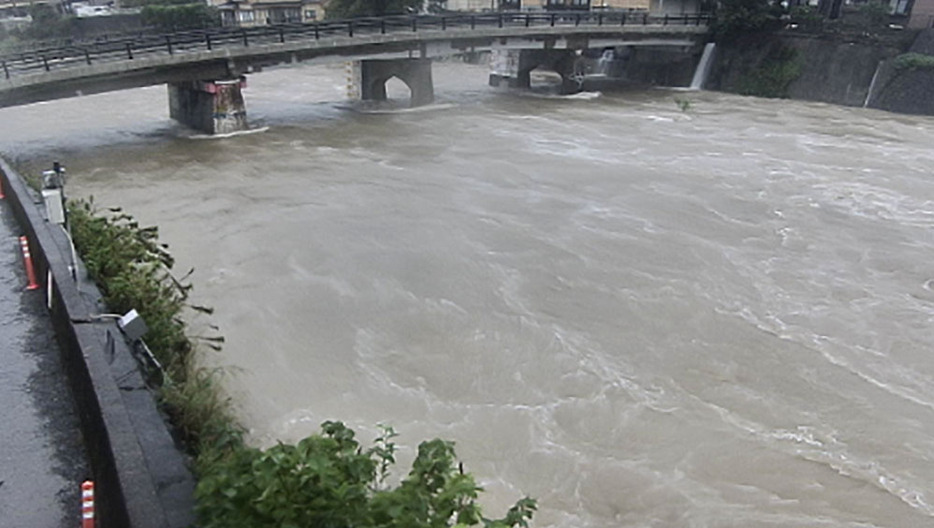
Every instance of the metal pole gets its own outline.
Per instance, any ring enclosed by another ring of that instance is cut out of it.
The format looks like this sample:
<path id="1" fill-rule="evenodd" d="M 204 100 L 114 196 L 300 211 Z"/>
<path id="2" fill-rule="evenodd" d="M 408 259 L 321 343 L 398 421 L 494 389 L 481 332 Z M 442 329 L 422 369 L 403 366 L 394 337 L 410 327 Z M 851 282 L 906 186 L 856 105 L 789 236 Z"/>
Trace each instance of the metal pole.
<path id="1" fill-rule="evenodd" d="M 129 60 L 133 60 L 133 56 L 130 42 L 128 42 L 126 43 L 126 47 L 128 58 Z"/>
<path id="2" fill-rule="evenodd" d="M 207 50 L 212 50 L 212 45 L 211 41 L 210 34 L 205 34 L 205 39 Z"/>
<path id="3" fill-rule="evenodd" d="M 166 35 L 165 39 L 168 52 L 171 55 L 173 55 L 173 50 L 171 41 L 171 37 L 168 35 Z"/>
<path id="4" fill-rule="evenodd" d="M 10 74 L 8 69 L 6 61 L 2 61 L 2 65 L 5 76 L 8 80 L 10 78 Z"/>
<path id="5" fill-rule="evenodd" d="M 246 32 L 245 28 L 242 32 L 243 43 L 244 47 L 248 47 L 249 46 L 247 30 Z"/>

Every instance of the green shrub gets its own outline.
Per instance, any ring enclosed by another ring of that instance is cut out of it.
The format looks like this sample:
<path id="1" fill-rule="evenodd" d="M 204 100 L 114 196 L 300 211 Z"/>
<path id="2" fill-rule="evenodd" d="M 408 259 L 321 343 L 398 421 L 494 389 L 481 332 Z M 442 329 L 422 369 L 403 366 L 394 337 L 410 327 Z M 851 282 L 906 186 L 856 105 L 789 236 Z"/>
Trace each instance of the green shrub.
<path id="1" fill-rule="evenodd" d="M 470 474 L 464 473 L 456 462 L 453 443 L 437 439 L 421 443 L 408 476 L 395 488 L 385 486 L 389 468 L 395 461 L 394 431 L 387 427 L 373 445 L 364 451 L 354 438 L 355 433 L 339 421 L 322 423 L 322 434 L 310 436 L 293 445 L 279 444 L 266 450 L 241 448 L 204 462 L 196 492 L 199 525 L 205 528 L 226 528 L 238 526 L 257 528 L 313 527 L 318 528 L 433 528 L 481 526 L 491 528 L 526 527 L 536 508 L 535 500 L 526 498 L 517 502 L 502 519 L 493 520 L 484 518 L 476 501 L 480 489 Z"/>
<path id="2" fill-rule="evenodd" d="M 906 53 L 896 57 L 894 60 L 894 67 L 899 70 L 934 69 L 934 56 L 917 53 Z"/>
<path id="3" fill-rule="evenodd" d="M 151 26 L 163 31 L 171 31 L 189 29 L 196 29 L 220 26 L 220 17 L 216 8 L 201 3 L 177 5 L 147 5 L 142 8 L 141 19 L 144 25 Z"/>
<path id="4" fill-rule="evenodd" d="M 121 314 L 135 308 L 149 328 L 144 340 L 164 369 L 159 396 L 177 431 L 194 454 L 207 447 L 234 446 L 241 444 L 242 430 L 232 417 L 229 401 L 218 388 L 219 371 L 202 369 L 195 363 L 192 344 L 187 335 L 182 316 L 191 286 L 182 284 L 171 275 L 174 262 L 165 245 L 159 244 L 157 228 L 141 227 L 133 217 L 116 208 L 103 215 L 93 205 L 93 201 L 74 200 L 69 202 L 69 224 L 76 248 L 82 258 L 90 276 L 98 285 L 109 310 Z"/>
<path id="5" fill-rule="evenodd" d="M 875 1 L 869 1 L 859 7 L 859 12 L 865 30 L 869 31 L 873 31 L 881 29 L 885 27 L 889 20 L 891 10 L 886 2 L 885 4 Z"/>
<path id="6" fill-rule="evenodd" d="M 742 77 L 739 82 L 738 94 L 774 98 L 787 98 L 790 84 L 800 76 L 801 66 L 798 60 L 798 51 L 792 48 L 782 47 L 771 52 L 759 66 Z"/>

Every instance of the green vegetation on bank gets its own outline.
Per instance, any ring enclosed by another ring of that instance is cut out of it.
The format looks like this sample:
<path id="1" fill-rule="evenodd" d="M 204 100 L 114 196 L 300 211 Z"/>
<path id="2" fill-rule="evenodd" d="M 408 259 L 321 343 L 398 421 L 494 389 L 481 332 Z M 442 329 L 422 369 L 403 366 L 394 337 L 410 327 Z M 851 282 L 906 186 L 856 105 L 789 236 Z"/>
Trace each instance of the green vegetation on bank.
<path id="1" fill-rule="evenodd" d="M 243 429 L 234 418 L 229 400 L 220 388 L 218 372 L 197 365 L 196 348 L 187 336 L 183 318 L 190 288 L 170 274 L 174 261 L 154 227 L 141 227 L 133 217 L 116 208 L 102 214 L 90 201 L 75 200 L 69 203 L 69 221 L 74 241 L 91 277 L 96 281 L 110 310 L 121 314 L 135 308 L 149 326 L 145 340 L 164 369 L 158 395 L 176 430 L 195 459 L 197 518 L 203 528 L 246 526 L 253 528 L 317 527 L 322 528 L 462 528 L 480 526 L 487 528 L 527 527 L 537 506 L 533 499 L 522 498 L 500 519 L 485 519 L 477 502 L 480 486 L 457 462 L 452 442 L 437 439 L 421 443 L 409 474 L 394 488 L 387 483 L 396 457 L 395 432 L 386 426 L 370 448 L 363 449 L 355 439 L 355 432 L 338 422 L 324 422 L 321 434 L 312 435 L 294 444 L 279 444 L 265 450 L 249 447 L 244 442 Z"/>
<path id="2" fill-rule="evenodd" d="M 934 56 L 918 53 L 909 52 L 898 56 L 894 59 L 894 67 L 898 70 L 909 70 L 934 69 Z"/>
<path id="3" fill-rule="evenodd" d="M 790 96 L 788 92 L 792 82 L 796 80 L 801 74 L 801 64 L 796 49 L 788 47 L 779 47 L 768 55 L 759 66 L 746 73 L 738 82 L 738 94 L 772 98 L 786 98 Z"/>
<path id="4" fill-rule="evenodd" d="M 331 0 L 327 7 L 327 18 L 332 19 L 337 19 L 361 17 L 372 17 L 418 13 L 422 5 L 422 0 Z"/>

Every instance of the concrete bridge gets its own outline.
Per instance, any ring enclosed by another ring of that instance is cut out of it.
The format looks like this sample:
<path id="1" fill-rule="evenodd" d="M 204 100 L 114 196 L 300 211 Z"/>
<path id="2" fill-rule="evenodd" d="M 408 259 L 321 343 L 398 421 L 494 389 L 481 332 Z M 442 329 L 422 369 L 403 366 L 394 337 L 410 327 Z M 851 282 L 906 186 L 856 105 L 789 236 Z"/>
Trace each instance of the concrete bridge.
<path id="1" fill-rule="evenodd" d="M 0 107 L 159 84 L 169 85 L 170 117 L 195 128 L 214 134 L 246 129 L 246 115 L 241 90 L 246 75 L 279 64 L 354 60 L 361 99 L 386 99 L 385 82 L 396 76 L 410 88 L 412 106 L 432 102 L 431 58 L 488 50 L 503 54 L 501 70 L 491 75 L 491 83 L 517 87 L 528 86 L 528 72 L 537 67 L 549 67 L 563 76 L 565 90 L 573 90 L 574 56 L 587 48 L 662 46 L 693 50 L 702 40 L 710 20 L 707 15 L 655 16 L 640 12 L 508 13 L 444 16 L 404 16 L 345 20 L 321 23 L 276 25 L 251 28 L 226 28 L 101 40 L 0 56 Z"/>

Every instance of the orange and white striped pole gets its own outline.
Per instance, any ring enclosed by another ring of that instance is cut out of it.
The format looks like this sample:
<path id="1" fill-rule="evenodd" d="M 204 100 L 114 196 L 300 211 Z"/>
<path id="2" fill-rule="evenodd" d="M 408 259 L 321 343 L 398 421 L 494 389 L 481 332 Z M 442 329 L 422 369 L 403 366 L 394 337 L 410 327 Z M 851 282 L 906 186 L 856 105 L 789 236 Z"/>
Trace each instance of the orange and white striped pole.
<path id="1" fill-rule="evenodd" d="M 20 236 L 20 242 L 24 259 L 24 263 L 26 270 L 28 282 L 26 290 L 34 290 L 39 288 L 36 278 L 34 267 L 29 248 L 27 236 Z"/>
<path id="2" fill-rule="evenodd" d="M 81 528 L 95 528 L 95 516 L 94 493 L 94 485 L 92 481 L 88 480 L 81 483 L 82 507 L 82 521 Z"/>

